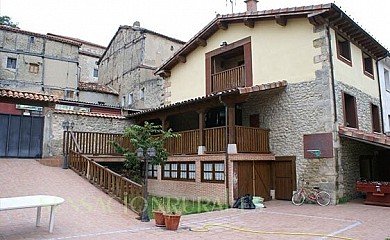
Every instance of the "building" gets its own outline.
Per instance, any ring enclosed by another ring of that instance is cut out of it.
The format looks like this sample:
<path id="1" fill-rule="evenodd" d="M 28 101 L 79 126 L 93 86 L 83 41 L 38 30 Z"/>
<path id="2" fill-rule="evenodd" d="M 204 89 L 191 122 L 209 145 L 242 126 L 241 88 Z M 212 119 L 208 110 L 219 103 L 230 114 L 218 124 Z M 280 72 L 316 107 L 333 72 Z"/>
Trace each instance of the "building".
<path id="1" fill-rule="evenodd" d="M 290 200 L 292 193 L 304 180 L 331 193 L 332 202 L 357 197 L 356 181 L 363 177 L 369 180 L 389 181 L 390 165 L 384 161 L 390 141 L 382 132 L 381 123 L 381 106 L 377 66 L 377 61 L 386 56 L 388 51 L 338 7 L 334 4 L 327 4 L 268 10 L 257 10 L 257 0 L 247 0 L 247 12 L 217 16 L 155 71 L 165 79 L 164 106 L 129 115 L 132 120 L 139 122 L 147 120 L 180 133 L 182 137 L 168 141 L 167 147 L 171 155 L 164 166 L 153 166 L 150 170 L 150 193 L 160 196 L 181 196 L 189 198 L 226 201 L 232 204 L 235 199 L 248 193 L 261 196 L 268 200 L 272 198 Z"/>
<path id="2" fill-rule="evenodd" d="M 114 88 L 119 94 L 120 102 L 122 107 L 132 109 L 145 109 L 160 106 L 164 101 L 164 82 L 161 77 L 154 75 L 154 71 L 178 49 L 184 44 L 184 42 L 166 36 L 140 27 L 139 22 L 135 22 L 133 26 L 120 26 L 99 61 L 99 83 Z"/>
<path id="3" fill-rule="evenodd" d="M 390 80 L 389 76 L 390 68 L 390 57 L 388 56 L 385 58 L 380 60 L 378 64 L 378 71 L 380 82 L 381 95 L 382 105 L 382 120 L 384 133 L 388 135 L 390 134 Z"/>

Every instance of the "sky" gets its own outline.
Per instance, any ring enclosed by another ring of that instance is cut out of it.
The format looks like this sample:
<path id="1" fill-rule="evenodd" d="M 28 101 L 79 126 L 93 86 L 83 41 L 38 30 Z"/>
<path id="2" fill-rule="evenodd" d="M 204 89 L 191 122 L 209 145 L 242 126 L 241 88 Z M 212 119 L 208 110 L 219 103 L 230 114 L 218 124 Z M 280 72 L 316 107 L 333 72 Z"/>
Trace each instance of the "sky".
<path id="1" fill-rule="evenodd" d="M 186 42 L 216 17 L 217 13 L 221 14 L 232 13 L 232 6 L 235 13 L 246 11 L 246 6 L 243 0 L 120 0 L 0 0 L 0 15 L 9 17 L 23 30 L 42 34 L 51 33 L 77 38 L 104 46 L 107 46 L 121 25 L 133 25 L 134 21 L 139 21 L 142 27 Z M 333 2 L 344 11 L 386 48 L 390 50 L 390 17 L 388 13 L 390 6 L 390 0 L 337 0 Z M 333 1 L 321 0 L 259 0 L 258 9 L 260 10 L 328 3 Z"/>

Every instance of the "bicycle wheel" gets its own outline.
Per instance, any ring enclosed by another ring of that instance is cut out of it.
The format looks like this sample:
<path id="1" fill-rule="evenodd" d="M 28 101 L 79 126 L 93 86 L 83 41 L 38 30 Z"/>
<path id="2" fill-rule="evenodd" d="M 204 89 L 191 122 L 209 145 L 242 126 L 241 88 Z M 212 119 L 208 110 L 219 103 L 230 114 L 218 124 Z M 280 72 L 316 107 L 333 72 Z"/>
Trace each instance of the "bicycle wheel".
<path id="1" fill-rule="evenodd" d="M 317 196 L 316 200 L 318 204 L 322 206 L 326 206 L 330 204 L 330 199 L 331 201 L 330 194 L 324 191 L 321 191 L 317 193 L 316 198 Z"/>
<path id="2" fill-rule="evenodd" d="M 305 200 L 305 197 L 303 193 L 301 192 L 298 192 L 294 193 L 291 200 L 294 205 L 298 206 L 303 204 Z"/>

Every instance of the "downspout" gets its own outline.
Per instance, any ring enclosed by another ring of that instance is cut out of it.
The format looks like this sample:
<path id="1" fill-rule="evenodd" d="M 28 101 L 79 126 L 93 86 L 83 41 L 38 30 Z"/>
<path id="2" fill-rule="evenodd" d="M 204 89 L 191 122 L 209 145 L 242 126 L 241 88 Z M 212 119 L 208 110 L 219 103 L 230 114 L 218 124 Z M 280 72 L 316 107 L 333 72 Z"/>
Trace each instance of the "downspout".
<path id="1" fill-rule="evenodd" d="M 46 46 L 47 40 L 45 37 L 43 42 L 42 57 L 42 72 L 41 79 L 42 91 L 45 92 L 45 80 L 44 82 L 45 74 L 45 58 Z M 49 94 L 51 94 L 50 91 Z"/>
<path id="2" fill-rule="evenodd" d="M 334 116 L 334 123 L 336 124 L 338 119 L 337 114 L 336 96 L 335 89 L 335 79 L 334 72 L 333 55 L 331 43 L 331 37 L 329 25 L 326 27 L 327 33 L 328 42 L 329 48 L 329 58 L 331 74 L 331 83 L 333 100 Z"/>
<path id="3" fill-rule="evenodd" d="M 225 191 L 226 197 L 226 203 L 229 207 L 229 193 L 229 163 L 228 144 L 228 107 L 226 103 L 222 100 L 221 96 L 219 96 L 219 102 L 224 105 L 225 109 L 225 165 L 225 179 L 226 193 Z"/>
<path id="4" fill-rule="evenodd" d="M 382 100 L 382 92 L 380 80 L 380 76 L 378 63 L 382 60 L 389 56 L 389 53 L 387 53 L 384 57 L 377 59 L 376 62 L 377 78 L 379 90 L 379 100 L 381 111 L 381 115 L 382 119 L 381 123 L 382 133 L 384 133 L 384 112 Z"/>

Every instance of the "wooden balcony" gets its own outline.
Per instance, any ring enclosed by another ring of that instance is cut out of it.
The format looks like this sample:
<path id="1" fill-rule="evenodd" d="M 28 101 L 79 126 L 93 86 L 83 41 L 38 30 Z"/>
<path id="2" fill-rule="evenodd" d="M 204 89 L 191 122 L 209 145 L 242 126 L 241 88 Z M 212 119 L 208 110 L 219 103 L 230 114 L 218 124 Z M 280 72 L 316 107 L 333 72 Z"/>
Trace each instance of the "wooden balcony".
<path id="1" fill-rule="evenodd" d="M 211 75 L 211 82 L 212 86 L 211 88 L 212 92 L 217 92 L 235 88 L 238 87 L 244 87 L 245 85 L 245 66 L 241 66 L 237 67 L 220 72 Z"/>

